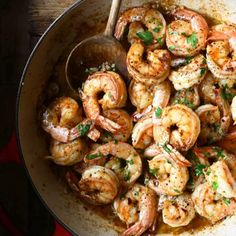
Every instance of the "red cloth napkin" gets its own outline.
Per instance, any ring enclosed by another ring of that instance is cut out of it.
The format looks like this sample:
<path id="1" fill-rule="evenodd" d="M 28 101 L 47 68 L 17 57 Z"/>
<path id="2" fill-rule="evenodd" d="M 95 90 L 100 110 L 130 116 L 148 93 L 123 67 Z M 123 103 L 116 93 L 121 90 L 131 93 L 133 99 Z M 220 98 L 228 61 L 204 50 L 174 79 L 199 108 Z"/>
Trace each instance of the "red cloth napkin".
<path id="1" fill-rule="evenodd" d="M 21 165 L 22 163 L 21 159 L 19 157 L 16 139 L 16 136 L 13 134 L 10 139 L 10 140 L 5 147 L 1 150 L 0 151 L 0 164 L 2 163 L 13 162 Z M 0 205 L 0 223 L 8 233 L 12 236 L 24 236 L 14 225 L 2 207 Z M 71 234 L 62 227 L 59 223 L 55 221 L 55 228 L 54 232 L 52 236 L 71 236 Z"/>

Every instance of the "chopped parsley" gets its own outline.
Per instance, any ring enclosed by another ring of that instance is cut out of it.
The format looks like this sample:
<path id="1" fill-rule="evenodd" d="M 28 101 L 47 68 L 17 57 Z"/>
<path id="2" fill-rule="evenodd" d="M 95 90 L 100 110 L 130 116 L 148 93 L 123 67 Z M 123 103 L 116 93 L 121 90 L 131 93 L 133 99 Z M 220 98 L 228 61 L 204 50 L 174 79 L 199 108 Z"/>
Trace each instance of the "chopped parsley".
<path id="1" fill-rule="evenodd" d="M 234 95 L 228 92 L 227 90 L 229 89 L 227 85 L 225 86 L 221 89 L 221 95 L 222 99 L 227 100 L 232 100 L 234 96 Z"/>
<path id="2" fill-rule="evenodd" d="M 144 31 L 142 32 L 138 32 L 136 33 L 139 38 L 143 41 L 146 46 L 150 45 L 153 41 L 153 36 L 152 32 L 148 31 Z"/>
<path id="3" fill-rule="evenodd" d="M 194 175 L 198 177 L 202 175 L 203 175 L 203 169 L 206 168 L 206 165 L 200 164 L 198 165 L 194 168 Z"/>
<path id="4" fill-rule="evenodd" d="M 166 143 L 162 146 L 163 148 L 167 153 L 171 153 L 172 151 L 169 147 L 168 148 Z"/>
<path id="5" fill-rule="evenodd" d="M 201 77 L 205 74 L 207 69 L 205 68 L 200 68 L 200 77 Z"/>
<path id="6" fill-rule="evenodd" d="M 226 157 L 223 150 L 221 148 L 217 147 L 213 147 L 213 149 L 216 153 L 217 158 L 220 159 L 224 159 L 222 160 L 226 159 Z"/>
<path id="7" fill-rule="evenodd" d="M 158 174 L 159 168 L 155 168 L 153 169 L 149 168 L 149 173 L 153 175 L 154 176 L 156 176 Z"/>
<path id="8" fill-rule="evenodd" d="M 157 42 L 160 44 L 162 44 L 162 39 L 164 38 L 160 37 L 158 39 L 157 37 Z"/>
<path id="9" fill-rule="evenodd" d="M 156 27 L 153 29 L 153 32 L 157 33 L 161 31 L 162 27 L 161 25 Z"/>
<path id="10" fill-rule="evenodd" d="M 224 203 L 227 205 L 229 205 L 231 201 L 230 198 L 223 198 Z"/>
<path id="11" fill-rule="evenodd" d="M 158 118 L 160 118 L 162 113 L 162 109 L 159 107 L 155 109 L 155 116 Z"/>
<path id="12" fill-rule="evenodd" d="M 172 45 L 168 48 L 171 52 L 172 51 L 176 49 L 176 46 Z"/>
<path id="13" fill-rule="evenodd" d="M 118 140 L 115 139 L 114 142 L 114 144 L 118 144 Z"/>
<path id="14" fill-rule="evenodd" d="M 191 44 L 192 48 L 196 48 L 197 47 L 198 39 L 196 33 L 192 33 L 188 38 L 187 36 L 187 43 L 190 44 Z"/>
<path id="15" fill-rule="evenodd" d="M 132 159 L 130 160 L 125 161 L 127 162 L 127 164 L 133 165 L 134 163 Z"/>
<path id="16" fill-rule="evenodd" d="M 205 173 L 208 177 L 211 173 L 211 169 L 209 167 Z"/>
<path id="17" fill-rule="evenodd" d="M 189 64 L 191 62 L 192 58 L 193 57 L 187 56 L 185 58 L 186 64 Z"/>
<path id="18" fill-rule="evenodd" d="M 178 32 L 176 31 L 170 31 L 169 29 L 169 34 L 172 35 L 178 35 Z"/>
<path id="19" fill-rule="evenodd" d="M 172 189 L 177 193 L 181 193 L 179 190 L 175 189 Z"/>
<path id="20" fill-rule="evenodd" d="M 188 35 L 184 32 L 183 32 L 180 34 L 186 37 L 188 37 Z"/>
<path id="21" fill-rule="evenodd" d="M 113 136 L 111 133 L 105 130 L 103 134 L 104 139 L 105 138 L 110 138 L 108 137 L 112 138 Z"/>
<path id="22" fill-rule="evenodd" d="M 188 100 L 186 97 L 178 98 L 178 95 L 177 93 L 176 95 L 177 99 L 176 97 L 173 101 L 173 104 L 181 104 L 185 105 L 190 108 L 193 109 L 195 106 L 193 102 Z"/>
<path id="23" fill-rule="evenodd" d="M 126 181 L 130 180 L 131 175 L 130 177 L 130 171 L 126 168 L 125 167 L 124 174 L 124 180 Z"/>
<path id="24" fill-rule="evenodd" d="M 84 136 L 90 129 L 92 122 L 90 121 L 88 121 L 87 124 L 79 124 L 78 123 L 77 128 L 80 134 L 80 136 Z"/>
<path id="25" fill-rule="evenodd" d="M 91 154 L 86 156 L 86 158 L 90 160 L 94 159 L 98 157 L 101 157 L 103 155 L 100 153 L 96 154 Z"/>
<path id="26" fill-rule="evenodd" d="M 212 180 L 211 185 L 214 191 L 215 189 L 215 192 L 218 188 L 218 183 L 214 181 L 213 182 Z"/>
<path id="27" fill-rule="evenodd" d="M 137 191 L 135 191 L 134 194 L 135 196 L 139 196 L 139 192 Z"/>

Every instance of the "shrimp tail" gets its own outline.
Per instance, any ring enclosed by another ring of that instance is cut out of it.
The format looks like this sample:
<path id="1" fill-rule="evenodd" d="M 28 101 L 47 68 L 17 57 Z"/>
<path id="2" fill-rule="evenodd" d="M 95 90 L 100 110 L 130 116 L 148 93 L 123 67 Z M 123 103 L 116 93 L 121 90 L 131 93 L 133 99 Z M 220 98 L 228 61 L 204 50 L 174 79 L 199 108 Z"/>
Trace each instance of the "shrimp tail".
<path id="1" fill-rule="evenodd" d="M 122 233 L 120 236 L 131 236 L 133 235 L 138 236 L 142 235 L 142 233 L 146 231 L 146 228 L 143 227 L 141 222 L 138 222 L 132 226 Z"/>

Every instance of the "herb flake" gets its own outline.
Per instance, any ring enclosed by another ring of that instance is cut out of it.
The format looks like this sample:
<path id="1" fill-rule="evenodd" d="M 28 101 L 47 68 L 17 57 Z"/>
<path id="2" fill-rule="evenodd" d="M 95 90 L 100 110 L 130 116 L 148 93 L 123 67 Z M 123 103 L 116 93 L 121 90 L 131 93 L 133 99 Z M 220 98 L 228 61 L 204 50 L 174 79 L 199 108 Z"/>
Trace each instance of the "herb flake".
<path id="1" fill-rule="evenodd" d="M 200 164 L 198 165 L 194 168 L 194 175 L 198 177 L 204 174 L 203 171 L 204 168 L 206 168 L 206 165 Z"/>
<path id="2" fill-rule="evenodd" d="M 140 32 L 137 32 L 136 35 L 143 41 L 146 46 L 150 45 L 153 41 L 153 36 L 152 32 L 148 31 L 144 31 Z"/>
<path id="3" fill-rule="evenodd" d="M 155 114 L 156 118 L 160 118 L 162 114 L 162 109 L 159 107 L 155 109 Z"/>
<path id="4" fill-rule="evenodd" d="M 78 123 L 77 128 L 80 134 L 80 136 L 84 136 L 90 129 L 91 123 L 92 125 L 91 121 L 88 121 L 87 124 L 79 124 Z"/>
<path id="5" fill-rule="evenodd" d="M 214 191 L 215 189 L 215 192 L 218 188 L 218 183 L 214 181 L 213 182 L 212 180 L 211 185 Z"/>
<path id="6" fill-rule="evenodd" d="M 190 44 L 191 44 L 192 48 L 196 48 L 198 43 L 198 39 L 196 33 L 195 32 L 193 33 L 188 37 L 187 38 L 187 43 Z"/>

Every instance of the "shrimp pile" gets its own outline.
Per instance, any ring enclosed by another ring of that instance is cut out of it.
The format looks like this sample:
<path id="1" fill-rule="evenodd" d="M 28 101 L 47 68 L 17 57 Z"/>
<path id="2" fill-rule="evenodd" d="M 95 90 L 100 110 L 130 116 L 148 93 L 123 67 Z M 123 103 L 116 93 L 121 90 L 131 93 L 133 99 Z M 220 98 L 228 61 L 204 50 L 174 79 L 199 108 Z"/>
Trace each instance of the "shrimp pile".
<path id="1" fill-rule="evenodd" d="M 117 39 L 128 44 L 127 61 L 128 78 L 123 77 L 112 67 L 113 71 L 96 69 L 89 75 L 78 91 L 80 100 L 76 100 L 64 94 L 45 105 L 40 116 L 41 127 L 49 134 L 49 154 L 46 158 L 61 166 L 67 166 L 63 173 L 70 189 L 86 202 L 93 205 L 109 205 L 117 218 L 127 226 L 120 235 L 127 236 L 157 232 L 159 224 L 165 224 L 169 227 L 184 227 L 192 223 L 196 217 L 201 217 L 213 224 L 236 212 L 236 122 L 236 27 L 232 24 L 221 24 L 210 27 L 202 15 L 184 7 L 177 7 L 164 15 L 154 6 L 138 6 L 122 12 L 117 23 L 114 35 Z"/>

